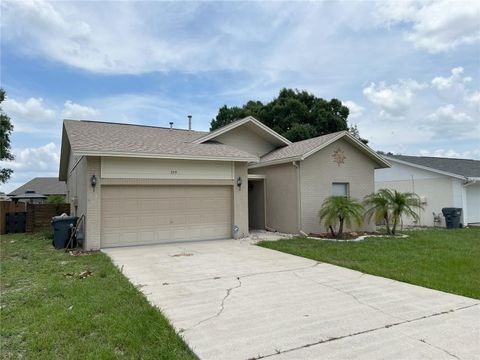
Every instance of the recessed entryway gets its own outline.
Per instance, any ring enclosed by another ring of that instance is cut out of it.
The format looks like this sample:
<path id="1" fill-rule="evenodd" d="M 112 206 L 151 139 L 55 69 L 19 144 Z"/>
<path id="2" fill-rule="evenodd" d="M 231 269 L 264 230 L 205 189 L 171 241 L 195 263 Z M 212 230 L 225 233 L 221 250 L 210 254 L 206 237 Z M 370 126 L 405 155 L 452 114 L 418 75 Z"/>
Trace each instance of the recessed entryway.
<path id="1" fill-rule="evenodd" d="M 265 229 L 266 224 L 265 189 L 265 178 L 261 175 L 249 175 L 248 180 L 248 198 L 249 220 L 249 229 Z"/>

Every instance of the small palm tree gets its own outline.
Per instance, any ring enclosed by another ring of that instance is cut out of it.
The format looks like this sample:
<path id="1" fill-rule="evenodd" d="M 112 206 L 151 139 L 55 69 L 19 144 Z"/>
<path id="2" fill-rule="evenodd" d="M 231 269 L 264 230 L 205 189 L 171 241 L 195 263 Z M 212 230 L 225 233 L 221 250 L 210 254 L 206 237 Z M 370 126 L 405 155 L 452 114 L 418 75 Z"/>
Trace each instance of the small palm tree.
<path id="1" fill-rule="evenodd" d="M 395 190 L 391 194 L 390 202 L 391 212 L 391 217 L 393 221 L 392 234 L 395 235 L 397 225 L 403 215 L 409 216 L 418 222 L 420 220 L 419 215 L 414 211 L 416 210 L 423 209 L 423 206 L 418 195 L 414 193 L 408 192 L 403 193 Z"/>
<path id="2" fill-rule="evenodd" d="M 364 204 L 367 208 L 365 215 L 369 222 L 373 216 L 376 224 L 377 223 L 384 219 L 386 226 L 387 234 L 391 234 L 390 225 L 390 207 L 391 199 L 393 199 L 393 194 L 391 190 L 387 189 L 381 189 L 374 193 L 366 196 L 364 200 Z"/>
<path id="3" fill-rule="evenodd" d="M 329 229 L 333 237 L 338 238 L 342 238 L 343 232 L 344 224 L 351 229 L 352 221 L 355 221 L 359 226 L 363 221 L 363 207 L 357 200 L 342 196 L 331 196 L 326 198 L 322 204 L 319 214 L 320 221 L 323 221 L 326 228 Z M 338 232 L 335 231 L 338 222 Z"/>

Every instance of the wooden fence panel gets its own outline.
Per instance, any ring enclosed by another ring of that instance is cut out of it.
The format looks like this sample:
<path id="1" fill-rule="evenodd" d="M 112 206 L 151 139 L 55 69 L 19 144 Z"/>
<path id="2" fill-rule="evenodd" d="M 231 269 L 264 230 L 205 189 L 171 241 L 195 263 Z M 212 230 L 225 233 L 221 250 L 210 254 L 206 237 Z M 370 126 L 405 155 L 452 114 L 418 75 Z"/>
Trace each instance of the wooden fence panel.
<path id="1" fill-rule="evenodd" d="M 60 215 L 64 213 L 70 214 L 70 204 L 27 204 L 26 232 L 32 232 L 51 227 L 51 221 L 52 217 Z"/>

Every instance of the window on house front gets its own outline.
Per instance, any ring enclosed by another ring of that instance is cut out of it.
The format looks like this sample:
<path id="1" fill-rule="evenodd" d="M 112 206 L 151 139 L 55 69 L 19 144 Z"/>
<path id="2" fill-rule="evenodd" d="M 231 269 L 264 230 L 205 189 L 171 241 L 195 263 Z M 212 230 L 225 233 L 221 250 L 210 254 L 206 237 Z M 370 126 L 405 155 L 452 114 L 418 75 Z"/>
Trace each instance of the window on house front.
<path id="1" fill-rule="evenodd" d="M 332 186 L 332 195 L 335 196 L 341 196 L 348 197 L 349 195 L 349 184 L 347 183 L 333 183 Z"/>

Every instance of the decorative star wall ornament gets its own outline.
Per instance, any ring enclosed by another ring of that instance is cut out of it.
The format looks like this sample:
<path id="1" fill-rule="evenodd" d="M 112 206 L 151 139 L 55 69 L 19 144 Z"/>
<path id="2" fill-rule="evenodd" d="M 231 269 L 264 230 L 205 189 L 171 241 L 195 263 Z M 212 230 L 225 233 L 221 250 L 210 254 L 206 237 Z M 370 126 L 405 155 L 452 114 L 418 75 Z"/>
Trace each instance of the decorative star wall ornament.
<path id="1" fill-rule="evenodd" d="M 346 158 L 344 151 L 339 148 L 336 150 L 335 150 L 332 156 L 334 158 L 334 162 L 336 162 L 338 166 L 339 166 L 344 163 L 344 162 Z"/>

